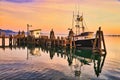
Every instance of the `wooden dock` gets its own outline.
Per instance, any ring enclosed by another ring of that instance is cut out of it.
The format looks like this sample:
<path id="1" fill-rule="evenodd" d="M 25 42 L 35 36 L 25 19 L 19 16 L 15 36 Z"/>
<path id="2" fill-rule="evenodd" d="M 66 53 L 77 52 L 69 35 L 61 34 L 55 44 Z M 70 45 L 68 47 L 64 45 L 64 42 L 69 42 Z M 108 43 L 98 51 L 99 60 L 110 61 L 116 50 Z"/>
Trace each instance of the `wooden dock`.
<path id="1" fill-rule="evenodd" d="M 35 38 L 31 36 L 25 37 L 23 37 L 19 36 L 15 37 L 11 35 L 9 37 L 5 37 L 4 35 L 1 37 L 2 41 L 0 47 L 6 47 L 5 43 L 5 39 L 9 39 L 9 45 L 6 46 L 13 46 L 26 45 L 33 45 L 37 46 L 41 45 L 52 46 L 50 45 L 54 46 L 58 46 L 56 47 L 61 46 L 66 47 L 67 45 L 68 43 L 69 45 L 69 40 L 68 40 L 64 37 L 59 38 L 61 37 L 57 37 L 57 39 L 51 39 L 47 37 L 49 36 L 42 36 L 38 38 Z"/>
<path id="2" fill-rule="evenodd" d="M 28 35 L 26 37 L 24 33 L 22 33 L 18 32 L 18 34 L 13 36 L 11 35 L 8 36 L 10 37 L 5 37 L 7 36 L 3 35 L 0 37 L 2 40 L 2 45 L 0 45 L 0 47 L 4 47 L 2 48 L 6 47 L 5 43 L 5 39 L 8 38 L 9 38 L 9 45 L 8 45 L 9 47 L 20 46 L 27 46 L 29 45 L 34 46 L 38 46 L 42 45 L 47 46 L 64 47 L 76 48 L 76 45 L 75 45 L 73 40 L 71 39 L 69 39 L 65 37 L 59 37 L 59 35 L 56 39 L 53 31 L 53 29 L 50 33 L 50 37 L 48 36 L 40 36 L 37 38 L 36 38 L 33 36 Z M 96 33 L 95 41 L 93 43 L 93 47 L 91 48 L 93 51 L 94 52 L 100 52 L 102 54 L 103 52 L 106 53 L 105 41 L 104 39 L 103 30 L 102 32 L 100 27 L 99 29 Z"/>

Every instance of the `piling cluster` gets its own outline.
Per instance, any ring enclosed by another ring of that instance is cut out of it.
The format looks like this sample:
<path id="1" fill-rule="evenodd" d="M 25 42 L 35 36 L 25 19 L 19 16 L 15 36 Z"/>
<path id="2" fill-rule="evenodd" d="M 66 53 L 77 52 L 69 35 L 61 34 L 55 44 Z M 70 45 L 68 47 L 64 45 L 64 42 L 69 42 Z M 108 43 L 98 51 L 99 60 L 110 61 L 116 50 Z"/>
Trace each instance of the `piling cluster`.
<path id="1" fill-rule="evenodd" d="M 76 44 L 74 38 L 73 34 L 74 36 L 74 34 L 71 28 L 70 32 L 69 30 L 69 34 L 68 37 L 59 37 L 59 36 L 56 38 L 54 33 L 53 28 L 50 32 L 50 36 L 46 36 L 40 35 L 40 36 L 36 38 L 36 37 L 32 35 L 28 35 L 26 36 L 24 31 L 20 32 L 20 30 L 17 35 L 9 35 L 9 37 L 6 37 L 4 33 L 1 37 L 2 39 L 2 45 L 0 46 L 4 47 L 6 46 L 5 43 L 5 39 L 8 38 L 9 38 L 9 45 L 8 45 L 9 47 L 16 46 L 29 46 L 27 45 L 36 46 L 47 46 L 62 47 L 67 47 L 74 48 L 72 47 L 76 48 Z M 93 48 L 93 52 L 101 52 L 99 53 L 105 52 L 106 54 L 106 50 L 104 38 L 103 31 L 102 32 L 100 27 L 99 29 L 96 33 L 95 41 L 94 39 L 92 50 Z"/>
<path id="2" fill-rule="evenodd" d="M 56 39 L 53 31 L 50 32 L 50 33 L 50 37 L 48 36 L 39 36 L 38 38 L 34 38 L 36 37 L 29 35 L 27 36 L 26 37 L 24 32 L 18 32 L 18 34 L 16 35 L 9 35 L 9 37 L 7 37 L 4 35 L 2 35 L 1 39 L 2 37 L 2 45 L 0 46 L 5 47 L 5 39 L 8 38 L 9 38 L 9 45 L 7 46 L 24 46 L 22 45 L 28 46 L 26 45 L 38 46 L 42 45 L 47 46 L 54 46 L 59 47 L 60 46 L 65 47 L 69 45 L 70 43 L 72 47 L 72 40 L 70 40 L 65 37 L 59 37 L 59 35 Z"/>

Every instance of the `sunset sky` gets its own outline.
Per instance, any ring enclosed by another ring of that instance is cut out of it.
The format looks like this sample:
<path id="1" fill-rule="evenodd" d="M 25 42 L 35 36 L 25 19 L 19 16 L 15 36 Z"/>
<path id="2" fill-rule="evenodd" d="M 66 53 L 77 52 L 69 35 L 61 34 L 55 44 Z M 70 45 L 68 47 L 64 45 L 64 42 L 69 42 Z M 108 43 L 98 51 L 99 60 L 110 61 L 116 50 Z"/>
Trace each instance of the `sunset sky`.
<path id="1" fill-rule="evenodd" d="M 51 30 L 53 28 L 56 34 L 57 33 L 68 33 L 68 28 L 72 27 L 72 19 L 73 11 L 75 11 L 75 5 L 78 5 L 79 3 L 79 9 L 80 13 L 83 13 L 84 19 L 85 23 L 86 21 L 87 29 L 88 31 L 92 31 L 96 32 L 96 31 L 100 25 L 105 34 L 120 34 L 120 0 L 0 0 L 0 28 L 3 29 L 10 29 L 15 31 L 24 30 L 26 31 L 26 25 L 29 24 L 33 26 L 34 27 L 30 27 L 30 29 L 38 29 L 38 28 L 42 29 L 43 32 L 47 32 Z"/>

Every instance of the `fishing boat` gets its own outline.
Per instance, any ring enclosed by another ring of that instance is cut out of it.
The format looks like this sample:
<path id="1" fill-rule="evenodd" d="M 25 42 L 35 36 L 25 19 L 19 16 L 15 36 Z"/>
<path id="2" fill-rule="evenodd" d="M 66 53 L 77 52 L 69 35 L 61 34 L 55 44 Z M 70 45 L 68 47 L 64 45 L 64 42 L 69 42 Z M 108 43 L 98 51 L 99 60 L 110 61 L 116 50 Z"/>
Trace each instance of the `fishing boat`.
<path id="1" fill-rule="evenodd" d="M 72 44 L 73 44 L 77 47 L 83 47 L 92 48 L 93 46 L 94 40 L 95 42 L 94 32 L 88 31 L 86 31 L 86 27 L 84 25 L 83 13 L 82 15 L 79 14 L 79 10 L 76 15 L 75 13 L 74 15 L 74 11 L 73 13 L 72 28 L 69 28 L 69 32 L 68 39 L 71 40 L 72 40 Z M 75 30 L 72 30 L 74 29 L 75 27 Z M 73 32 L 75 31 L 76 33 Z"/>

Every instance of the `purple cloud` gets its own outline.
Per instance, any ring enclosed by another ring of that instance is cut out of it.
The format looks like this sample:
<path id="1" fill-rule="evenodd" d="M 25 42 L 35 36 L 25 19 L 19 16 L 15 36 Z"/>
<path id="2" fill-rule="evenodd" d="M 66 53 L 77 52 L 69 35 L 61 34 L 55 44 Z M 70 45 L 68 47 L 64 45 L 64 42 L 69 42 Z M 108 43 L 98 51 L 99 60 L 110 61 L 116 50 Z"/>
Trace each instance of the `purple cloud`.
<path id="1" fill-rule="evenodd" d="M 5 1 L 17 3 L 22 3 L 33 2 L 33 0 L 5 0 Z"/>

